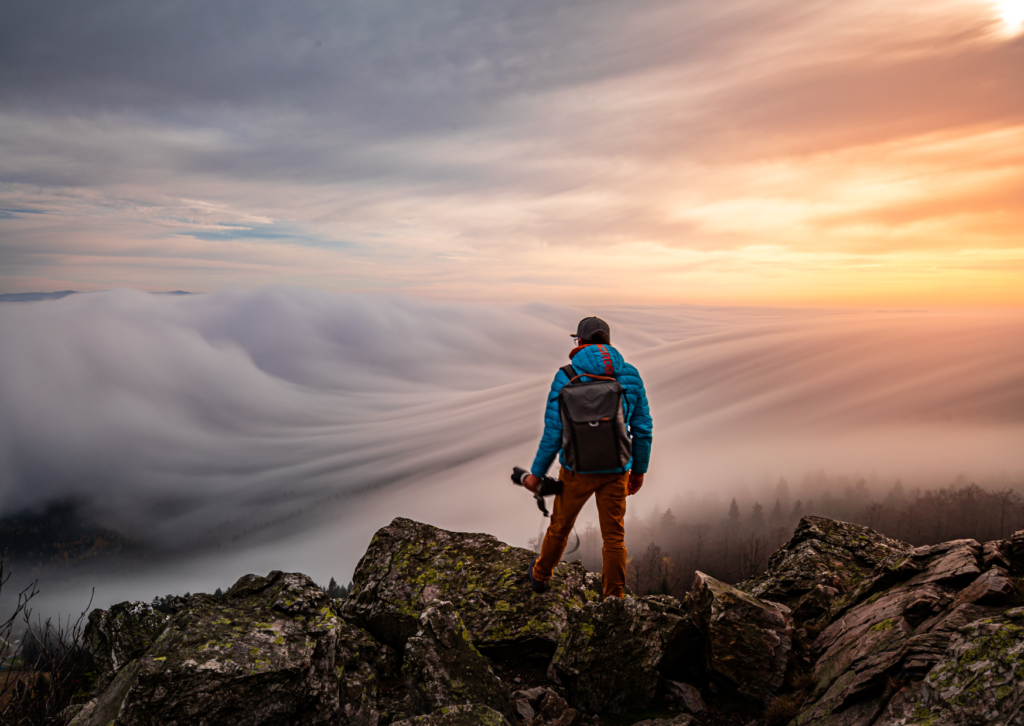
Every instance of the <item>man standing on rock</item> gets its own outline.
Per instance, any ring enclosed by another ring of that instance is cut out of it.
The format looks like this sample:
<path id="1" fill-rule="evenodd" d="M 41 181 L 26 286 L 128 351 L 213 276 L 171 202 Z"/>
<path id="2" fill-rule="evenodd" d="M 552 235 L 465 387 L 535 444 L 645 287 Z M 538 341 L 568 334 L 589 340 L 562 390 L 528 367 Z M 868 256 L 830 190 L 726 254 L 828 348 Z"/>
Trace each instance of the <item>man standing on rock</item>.
<path id="1" fill-rule="evenodd" d="M 650 457 L 653 426 L 642 379 L 635 367 L 625 361 L 619 352 L 610 345 L 610 326 L 597 316 L 581 320 L 574 335 L 578 345 L 568 354 L 571 364 L 558 370 L 553 381 L 546 408 L 544 432 L 530 474 L 523 483 L 533 493 L 558 454 L 561 467 L 559 478 L 563 485 L 562 493 L 556 496 L 550 522 L 539 556 L 533 560 L 527 574 L 534 592 L 543 593 L 564 550 L 579 512 L 590 497 L 595 495 L 603 541 L 602 579 L 605 597 L 623 595 L 627 554 L 624 542 L 625 497 L 641 490 Z"/>

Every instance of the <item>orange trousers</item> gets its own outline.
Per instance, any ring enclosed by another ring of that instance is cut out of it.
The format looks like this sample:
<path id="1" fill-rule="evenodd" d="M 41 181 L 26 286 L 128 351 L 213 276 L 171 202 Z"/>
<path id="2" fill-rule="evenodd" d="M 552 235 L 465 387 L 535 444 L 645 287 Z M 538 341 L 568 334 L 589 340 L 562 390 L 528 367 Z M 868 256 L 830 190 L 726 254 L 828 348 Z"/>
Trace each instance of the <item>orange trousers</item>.
<path id="1" fill-rule="evenodd" d="M 560 560 L 578 514 L 591 496 L 596 496 L 603 547 L 602 575 L 604 596 L 622 597 L 625 578 L 627 553 L 624 542 L 624 520 L 626 508 L 628 473 L 616 474 L 580 474 L 562 467 L 558 478 L 563 482 L 563 493 L 555 497 L 551 520 L 542 545 L 541 551 L 533 570 L 534 579 L 544 583 L 551 578 L 553 570 Z"/>

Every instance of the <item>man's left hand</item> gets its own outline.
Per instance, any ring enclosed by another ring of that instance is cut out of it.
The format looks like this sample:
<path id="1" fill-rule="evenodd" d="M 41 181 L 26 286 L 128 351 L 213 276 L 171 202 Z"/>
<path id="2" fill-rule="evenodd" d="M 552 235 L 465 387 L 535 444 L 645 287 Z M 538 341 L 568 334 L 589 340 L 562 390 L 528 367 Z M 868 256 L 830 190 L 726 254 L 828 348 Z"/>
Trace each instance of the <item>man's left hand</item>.
<path id="1" fill-rule="evenodd" d="M 537 494 L 537 489 L 539 485 L 541 480 L 537 477 L 531 474 L 527 474 L 523 482 L 524 487 L 533 494 Z"/>
<path id="2" fill-rule="evenodd" d="M 630 472 L 627 487 L 628 495 L 634 495 L 640 490 L 644 482 L 645 474 Z"/>

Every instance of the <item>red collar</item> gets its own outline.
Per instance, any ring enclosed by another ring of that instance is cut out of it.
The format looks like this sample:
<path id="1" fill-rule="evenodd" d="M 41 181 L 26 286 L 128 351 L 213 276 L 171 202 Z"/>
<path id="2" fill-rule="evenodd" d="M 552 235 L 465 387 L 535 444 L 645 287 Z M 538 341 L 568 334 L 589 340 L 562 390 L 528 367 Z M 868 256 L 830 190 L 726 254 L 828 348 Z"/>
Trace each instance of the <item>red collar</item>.
<path id="1" fill-rule="evenodd" d="M 576 354 L 585 348 L 594 344 L 581 344 L 576 347 L 570 351 L 569 355 L 569 359 L 572 360 Z"/>

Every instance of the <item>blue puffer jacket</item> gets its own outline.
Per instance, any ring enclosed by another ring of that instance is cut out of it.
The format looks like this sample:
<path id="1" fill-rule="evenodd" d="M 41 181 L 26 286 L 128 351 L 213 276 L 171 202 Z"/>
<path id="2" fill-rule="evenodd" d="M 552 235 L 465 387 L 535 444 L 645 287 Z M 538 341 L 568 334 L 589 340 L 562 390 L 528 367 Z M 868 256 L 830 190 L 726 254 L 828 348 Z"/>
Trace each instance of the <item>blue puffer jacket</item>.
<path id="1" fill-rule="evenodd" d="M 653 426 L 643 382 L 636 368 L 625 361 L 619 352 L 610 345 L 593 344 L 583 347 L 576 352 L 571 361 L 578 374 L 610 375 L 616 378 L 624 390 L 623 402 L 624 414 L 632 441 L 632 460 L 626 467 L 601 473 L 623 472 L 631 469 L 637 473 L 646 473 L 649 463 Z M 558 393 L 569 381 L 569 377 L 560 369 L 552 382 L 545 413 L 545 429 L 531 471 L 534 476 L 540 477 L 545 476 L 556 455 L 564 467 L 564 457 L 561 451 L 562 425 L 559 410 Z M 590 379 L 585 376 L 578 380 L 585 382 Z"/>

